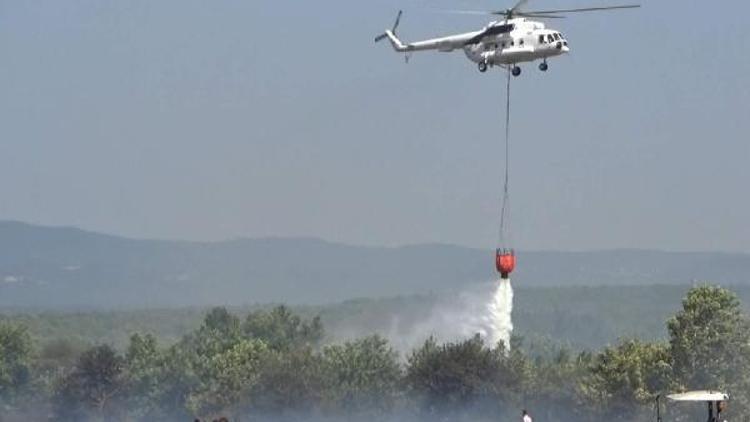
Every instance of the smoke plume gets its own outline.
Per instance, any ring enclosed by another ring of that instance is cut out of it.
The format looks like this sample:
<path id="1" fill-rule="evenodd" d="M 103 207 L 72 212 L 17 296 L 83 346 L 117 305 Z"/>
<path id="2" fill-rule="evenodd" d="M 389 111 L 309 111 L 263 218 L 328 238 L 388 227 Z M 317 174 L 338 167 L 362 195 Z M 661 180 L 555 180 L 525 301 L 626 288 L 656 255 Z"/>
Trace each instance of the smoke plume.
<path id="1" fill-rule="evenodd" d="M 404 356 L 420 346 L 430 335 L 440 342 L 463 341 L 479 333 L 489 347 L 495 347 L 501 339 L 508 350 L 513 327 L 511 316 L 513 301 L 513 291 L 509 280 L 494 280 L 490 282 L 474 284 L 461 290 L 436 298 L 434 303 L 423 308 L 415 307 L 400 310 L 391 314 L 389 320 L 379 327 L 375 325 L 370 328 L 388 338 L 394 348 Z M 339 339 L 349 339 L 364 335 L 360 327 L 350 327 L 343 322 L 334 329 Z"/>

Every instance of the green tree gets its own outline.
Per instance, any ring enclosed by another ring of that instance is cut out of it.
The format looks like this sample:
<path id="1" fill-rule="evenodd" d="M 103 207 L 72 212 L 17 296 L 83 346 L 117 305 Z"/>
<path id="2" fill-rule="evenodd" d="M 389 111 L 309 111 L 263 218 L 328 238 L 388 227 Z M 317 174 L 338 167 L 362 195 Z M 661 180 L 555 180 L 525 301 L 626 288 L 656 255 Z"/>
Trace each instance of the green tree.
<path id="1" fill-rule="evenodd" d="M 197 417 L 210 419 L 212 416 L 234 414 L 249 407 L 250 391 L 259 378 L 260 366 L 269 350 L 263 341 L 244 337 L 239 319 L 224 308 L 213 308 L 206 314 L 200 327 L 163 352 L 158 353 L 154 339 L 133 337 L 127 355 L 133 388 L 148 392 L 150 398 L 144 404 L 150 415 L 166 415 L 176 418 Z"/>
<path id="2" fill-rule="evenodd" d="M 195 416 L 206 417 L 215 412 L 232 407 L 235 403 L 230 402 L 237 396 L 226 393 L 226 386 L 235 382 L 226 378 L 243 371 L 249 371 L 249 366 L 258 359 L 254 350 L 263 346 L 257 342 L 247 340 L 243 337 L 239 319 L 221 306 L 209 311 L 198 329 L 184 337 L 164 353 L 158 364 L 159 391 L 154 402 L 162 407 L 163 411 L 177 417 Z M 249 352 L 248 356 L 236 356 L 243 351 Z M 249 377 L 248 384 L 253 380 Z"/>
<path id="3" fill-rule="evenodd" d="M 62 379 L 58 389 L 56 399 L 59 419 L 84 420 L 92 416 L 98 419 L 112 419 L 118 410 L 116 400 L 124 387 L 123 376 L 124 358 L 108 345 L 101 345 L 89 349 L 81 355 L 72 371 Z"/>
<path id="4" fill-rule="evenodd" d="M 238 318 L 223 307 L 214 307 L 205 315 L 202 328 L 220 333 L 225 336 L 230 337 L 239 331 L 240 323 Z"/>
<path id="5" fill-rule="evenodd" d="M 579 389 L 583 405 L 597 412 L 599 418 L 603 417 L 609 420 L 631 420 L 646 410 L 645 406 L 651 404 L 657 394 L 667 391 L 670 382 L 671 368 L 671 359 L 667 345 L 645 343 L 635 340 L 627 340 L 614 347 L 608 347 L 594 357 L 590 365 L 589 374 L 582 380 Z"/>
<path id="6" fill-rule="evenodd" d="M 164 375 L 163 354 L 159 351 L 156 338 L 152 334 L 141 335 L 136 333 L 131 336 L 125 354 L 125 372 L 124 376 L 125 392 L 129 414 L 142 419 L 153 419 L 165 415 L 161 412 L 161 395 Z"/>
<path id="7" fill-rule="evenodd" d="M 736 295 L 728 290 L 714 286 L 701 286 L 690 290 L 682 303 L 682 309 L 667 323 L 670 339 L 670 349 L 674 363 L 674 375 L 678 389 L 717 389 L 730 391 L 733 395 L 731 411 L 750 415 L 750 327 L 747 319 L 742 313 L 740 303 Z"/>
<path id="8" fill-rule="evenodd" d="M 368 412 L 385 413 L 392 409 L 399 392 L 399 381 L 401 374 L 397 353 L 389 346 L 387 340 L 375 335 L 339 345 L 332 345 L 325 348 L 323 352 L 325 364 L 325 370 L 329 378 L 335 406 L 348 412 Z"/>
<path id="9" fill-rule="evenodd" d="M 506 351 L 505 346 L 503 342 L 499 342 L 496 350 L 499 356 L 495 376 L 493 382 L 493 394 L 496 399 L 504 403 L 513 403 L 518 402 L 527 395 L 533 374 L 533 366 L 524 351 L 522 338 L 518 336 L 512 336 L 510 340 L 510 352 Z"/>
<path id="10" fill-rule="evenodd" d="M 583 377 L 588 374 L 589 354 L 581 353 L 577 356 L 573 356 L 570 350 L 566 348 L 558 348 L 556 352 L 550 352 L 549 356 L 537 357 L 532 366 L 532 374 L 529 375 L 528 382 L 529 387 L 524 402 L 524 407 L 534 408 L 534 415 L 539 419 L 551 422 L 577 420 L 581 420 L 581 410 L 587 407 L 573 405 L 577 400 L 576 390 Z"/>
<path id="11" fill-rule="evenodd" d="M 438 345 L 434 338 L 430 338 L 418 349 L 412 352 L 408 360 L 405 377 L 405 381 L 413 398 L 418 400 L 421 410 L 431 414 L 445 411 L 466 409 L 470 405 L 475 404 L 484 399 L 492 399 L 496 390 L 500 370 L 505 352 L 502 348 L 491 349 L 484 346 L 482 339 L 477 335 L 471 339 L 461 342 Z"/>
<path id="12" fill-rule="evenodd" d="M 157 365 L 158 388 L 155 399 L 150 402 L 157 407 L 150 409 L 150 413 L 167 415 L 176 420 L 187 420 L 195 416 L 188 409 L 186 399 L 195 392 L 200 390 L 203 381 L 196 369 L 197 364 L 201 359 L 195 354 L 195 350 L 185 347 L 185 343 L 182 341 L 170 347 L 162 353 Z"/>
<path id="13" fill-rule="evenodd" d="M 189 347 L 195 349 L 195 353 L 202 356 L 208 356 L 223 352 L 227 349 L 232 347 L 243 338 L 239 319 L 224 308 L 222 307 L 216 307 L 209 311 L 204 318 L 203 324 L 192 336 L 188 336 L 186 344 Z"/>
<path id="14" fill-rule="evenodd" d="M 262 414 L 275 415 L 286 413 L 310 414 L 319 411 L 327 397 L 327 390 L 330 385 L 321 356 L 313 351 L 311 347 L 305 346 L 287 350 L 272 350 L 266 356 L 262 363 L 259 379 L 251 393 L 253 409 Z"/>
<path id="15" fill-rule="evenodd" d="M 681 310 L 668 321 L 671 351 L 674 361 L 675 375 L 681 386 L 688 388 L 723 388 L 733 384 L 749 369 L 750 349 L 750 332 L 746 318 L 742 314 L 739 301 L 735 294 L 723 288 L 711 286 L 703 286 L 690 290 L 683 301 Z"/>
<path id="16" fill-rule="evenodd" d="M 15 400 L 18 395 L 29 383 L 31 378 L 32 350 L 32 342 L 29 334 L 27 330 L 24 326 L 4 323 L 0 323 L 0 406 L 4 402 L 9 403 Z"/>
<path id="17" fill-rule="evenodd" d="M 324 332 L 320 317 L 316 317 L 309 321 L 304 321 L 298 316 L 294 314 L 285 306 L 279 306 L 269 311 L 259 311 L 251 313 L 246 317 L 243 327 L 244 333 L 251 337 L 260 339 L 267 343 L 273 350 L 288 350 L 292 348 L 304 346 L 317 346 L 323 340 Z"/>
<path id="18" fill-rule="evenodd" d="M 206 418 L 216 415 L 230 415 L 249 408 L 249 401 L 250 391 L 256 384 L 260 377 L 260 364 L 268 349 L 262 341 L 242 339 L 228 349 L 212 356 L 204 356 L 200 366 L 197 370 L 201 381 L 198 387 L 188 395 L 186 406 L 192 414 Z"/>

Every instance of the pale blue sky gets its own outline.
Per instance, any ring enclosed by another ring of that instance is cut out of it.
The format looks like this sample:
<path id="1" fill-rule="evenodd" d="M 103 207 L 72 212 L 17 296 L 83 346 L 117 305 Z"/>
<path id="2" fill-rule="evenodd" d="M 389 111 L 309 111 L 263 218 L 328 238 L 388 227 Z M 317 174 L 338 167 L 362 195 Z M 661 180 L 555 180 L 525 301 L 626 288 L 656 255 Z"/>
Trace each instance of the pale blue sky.
<path id="1" fill-rule="evenodd" d="M 415 55 L 407 66 L 386 44 L 374 45 L 371 39 L 391 23 L 399 7 L 406 11 L 399 34 L 407 40 L 481 28 L 486 18 L 428 13 L 431 9 L 502 8 L 510 4 L 484 1 L 381 0 L 376 2 L 324 1 L 16 1 L 0 0 L 0 218 L 84 228 L 135 237 L 211 240 L 243 236 L 312 236 L 358 244 L 393 245 L 433 241 L 491 248 L 496 240 L 502 158 L 501 127 L 504 75 L 498 71 L 480 75 L 461 53 Z M 529 64 L 513 83 L 512 154 L 512 232 L 519 248 L 572 250 L 623 247 L 750 252 L 750 169 L 750 64 L 747 20 L 750 4 L 740 1 L 711 3 L 645 0 L 640 10 L 574 16 L 549 22 L 569 38 L 573 53 L 553 62 L 545 75 Z M 531 0 L 532 9 L 612 4 L 596 0 Z"/>

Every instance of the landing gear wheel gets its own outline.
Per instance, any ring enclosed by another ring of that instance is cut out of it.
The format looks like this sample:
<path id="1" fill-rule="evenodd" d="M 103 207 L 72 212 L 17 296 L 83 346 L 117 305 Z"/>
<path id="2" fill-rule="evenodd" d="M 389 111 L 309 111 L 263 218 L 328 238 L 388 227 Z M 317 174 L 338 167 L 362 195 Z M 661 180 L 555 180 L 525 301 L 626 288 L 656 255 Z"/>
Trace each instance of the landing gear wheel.
<path id="1" fill-rule="evenodd" d="M 516 77 L 520 75 L 521 73 L 521 68 L 517 66 L 514 66 L 511 72 L 514 77 Z"/>
<path id="2" fill-rule="evenodd" d="M 487 64 L 488 63 L 483 61 L 478 63 L 478 70 L 482 73 L 486 72 L 488 68 Z"/>
<path id="3" fill-rule="evenodd" d="M 543 72 L 548 70 L 548 64 L 545 62 L 543 62 L 539 64 L 539 70 L 543 71 Z"/>

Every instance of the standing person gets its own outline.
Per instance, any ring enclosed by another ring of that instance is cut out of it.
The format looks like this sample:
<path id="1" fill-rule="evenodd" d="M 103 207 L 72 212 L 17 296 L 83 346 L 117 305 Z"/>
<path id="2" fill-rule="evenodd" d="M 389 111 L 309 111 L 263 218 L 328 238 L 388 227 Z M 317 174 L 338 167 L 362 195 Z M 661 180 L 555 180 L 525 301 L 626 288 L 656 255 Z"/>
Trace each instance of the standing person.
<path id="1" fill-rule="evenodd" d="M 533 422 L 531 417 L 528 413 L 526 409 L 525 408 L 522 412 L 522 418 L 521 422 Z"/>

